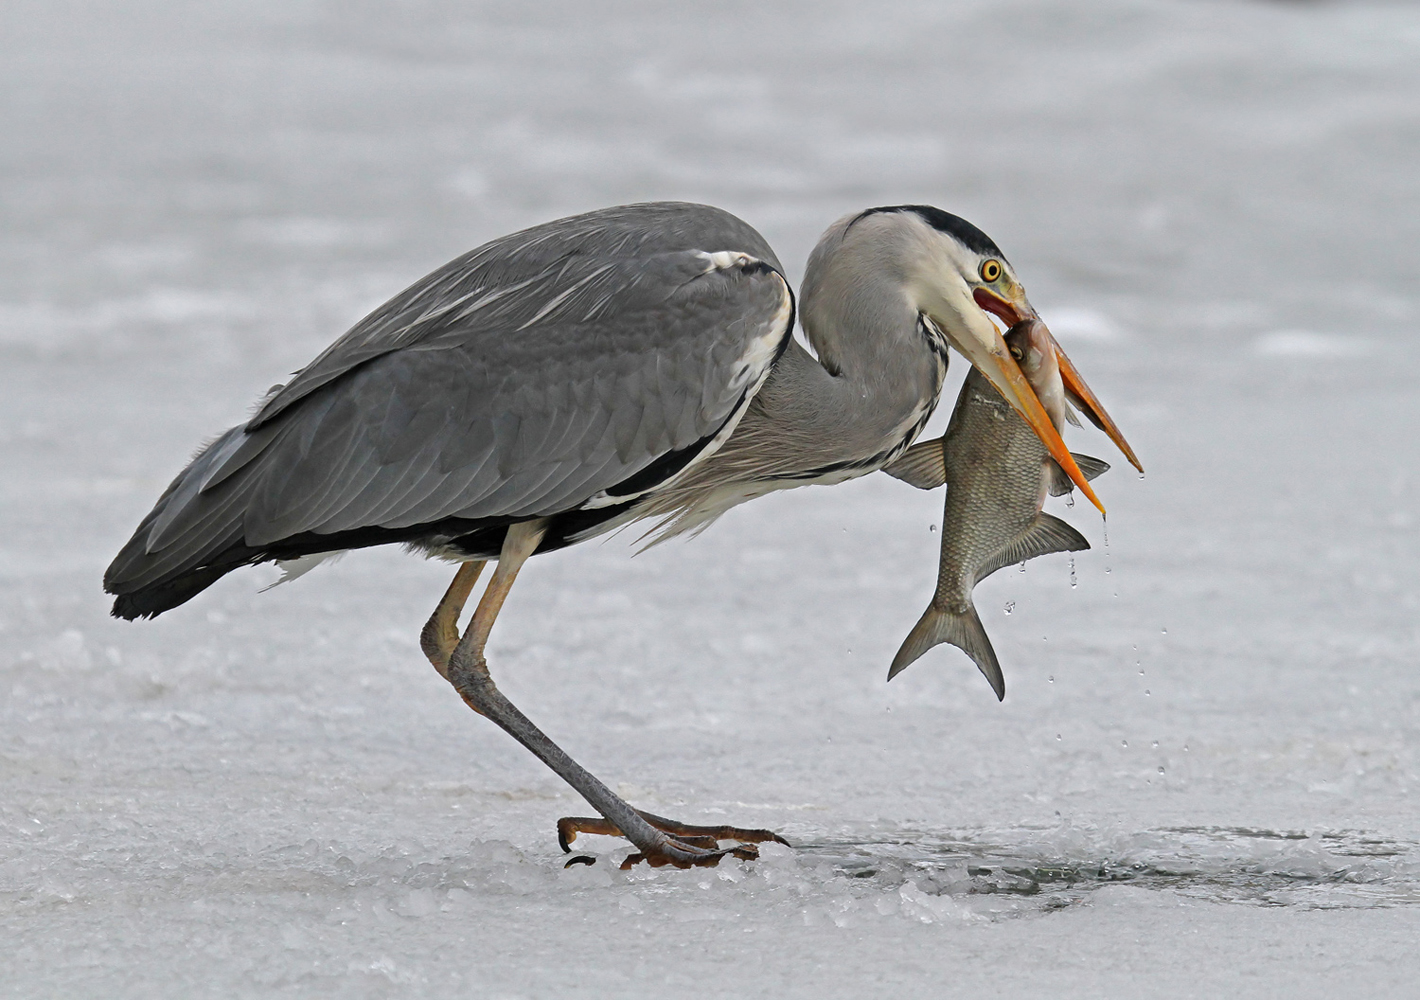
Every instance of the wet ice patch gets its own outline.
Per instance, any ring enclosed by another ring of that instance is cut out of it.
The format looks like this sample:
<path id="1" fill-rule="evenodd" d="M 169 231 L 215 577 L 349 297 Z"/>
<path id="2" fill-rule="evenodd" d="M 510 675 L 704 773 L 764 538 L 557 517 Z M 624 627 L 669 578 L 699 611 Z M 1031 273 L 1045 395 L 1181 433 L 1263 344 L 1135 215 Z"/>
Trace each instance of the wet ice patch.
<path id="1" fill-rule="evenodd" d="M 1368 338 L 1346 336 L 1299 330 L 1281 330 L 1262 335 L 1253 344 L 1253 351 L 1260 355 L 1272 357 L 1313 358 L 1318 359 L 1352 357 L 1364 354 L 1374 346 Z"/>
<path id="2" fill-rule="evenodd" d="M 1066 825 L 1050 831 L 1017 830 L 950 838 L 923 835 L 893 841 L 805 845 L 803 855 L 824 859 L 836 873 L 919 902 L 918 893 L 955 898 L 968 914 L 989 917 L 1058 909 L 1086 901 L 1101 888 L 1123 885 L 1217 903 L 1293 906 L 1309 909 L 1360 908 L 1420 903 L 1420 845 L 1356 831 L 1309 833 L 1225 828 L 1173 828 L 1107 835 Z"/>

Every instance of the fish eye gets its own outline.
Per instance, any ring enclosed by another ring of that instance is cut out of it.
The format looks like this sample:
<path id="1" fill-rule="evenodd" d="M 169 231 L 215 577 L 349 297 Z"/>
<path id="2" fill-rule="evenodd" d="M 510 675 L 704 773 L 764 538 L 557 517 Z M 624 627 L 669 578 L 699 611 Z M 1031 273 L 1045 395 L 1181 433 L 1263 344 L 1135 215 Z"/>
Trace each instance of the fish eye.
<path id="1" fill-rule="evenodd" d="M 1020 348 L 1016 346 L 1009 346 L 1009 350 L 1014 359 L 1018 362 L 1021 362 L 1024 358 L 1024 351 Z"/>
<path id="2" fill-rule="evenodd" d="M 994 282 L 1000 278 L 1003 270 L 1000 262 L 994 259 L 989 259 L 981 263 L 979 269 L 979 273 L 982 280 L 989 283 Z"/>

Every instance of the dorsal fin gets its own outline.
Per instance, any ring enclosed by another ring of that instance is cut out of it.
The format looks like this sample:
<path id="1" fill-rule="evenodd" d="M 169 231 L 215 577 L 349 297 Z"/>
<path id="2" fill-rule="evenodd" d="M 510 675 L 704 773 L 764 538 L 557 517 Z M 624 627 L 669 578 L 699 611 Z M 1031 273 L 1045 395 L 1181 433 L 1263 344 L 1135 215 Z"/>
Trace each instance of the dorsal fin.
<path id="1" fill-rule="evenodd" d="M 1048 485 L 1050 495 L 1055 496 L 1065 495 L 1074 489 L 1074 485 L 1058 464 L 1048 459 L 1047 464 L 1049 478 Z M 1111 467 L 1108 463 L 1093 457 L 1071 452 L 1073 457 L 1087 481 L 1092 481 Z"/>
<path id="2" fill-rule="evenodd" d="M 883 468 L 882 471 L 919 489 L 931 490 L 946 484 L 944 442 L 942 438 L 935 438 L 928 441 L 915 444 L 896 460 Z"/>
<path id="3" fill-rule="evenodd" d="M 1038 514 L 1030 526 L 1004 547 L 983 565 L 977 576 L 977 583 L 1002 567 L 1020 563 L 1039 556 L 1056 552 L 1089 550 L 1090 544 L 1077 530 L 1058 518 L 1042 512 Z"/>

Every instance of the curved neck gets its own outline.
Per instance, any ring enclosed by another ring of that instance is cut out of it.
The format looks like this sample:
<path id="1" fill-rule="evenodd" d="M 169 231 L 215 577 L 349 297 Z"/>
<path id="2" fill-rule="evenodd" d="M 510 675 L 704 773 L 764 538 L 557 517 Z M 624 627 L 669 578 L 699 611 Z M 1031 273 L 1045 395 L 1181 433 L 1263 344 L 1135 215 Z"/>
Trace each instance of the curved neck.
<path id="1" fill-rule="evenodd" d="M 801 474 L 834 466 L 859 476 L 882 466 L 912 442 L 935 408 L 946 372 L 946 350 L 934 350 L 916 316 L 905 311 L 892 322 L 881 321 L 866 329 L 841 328 L 834 331 L 834 351 L 816 358 L 796 342 L 791 344 L 753 401 L 742 426 L 731 439 L 754 436 L 753 446 L 763 455 L 772 451 L 774 466 Z M 821 342 L 809 328 L 809 339 L 817 348 Z"/>

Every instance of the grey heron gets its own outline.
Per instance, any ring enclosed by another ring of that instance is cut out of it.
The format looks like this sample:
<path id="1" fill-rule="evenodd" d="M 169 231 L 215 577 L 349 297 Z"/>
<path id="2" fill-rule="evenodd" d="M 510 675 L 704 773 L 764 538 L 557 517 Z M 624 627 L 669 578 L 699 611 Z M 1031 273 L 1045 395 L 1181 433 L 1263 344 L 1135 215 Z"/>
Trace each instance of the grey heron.
<path id="1" fill-rule="evenodd" d="M 495 239 L 436 270 L 378 308 L 262 401 L 252 419 L 213 440 L 173 481 L 104 574 L 117 618 L 151 617 L 184 603 L 238 566 L 311 559 L 352 548 L 395 543 L 461 564 L 421 635 L 421 649 L 468 705 L 515 737 L 585 798 L 601 817 L 560 821 L 563 848 L 581 831 L 623 835 L 650 864 L 711 865 L 728 853 L 751 858 L 769 831 L 687 826 L 637 811 L 569 757 L 502 695 L 483 656 L 489 632 L 525 560 L 645 518 L 665 537 L 702 528 L 736 504 L 781 488 L 842 482 L 888 466 L 910 447 L 937 405 L 951 346 L 965 356 L 1024 418 L 1083 493 L 1099 506 L 1038 395 L 1011 356 L 990 314 L 1010 325 L 1036 313 L 996 243 L 965 220 L 930 206 L 885 206 L 847 215 L 829 228 L 810 255 L 797 304 L 809 351 L 794 338 L 796 298 L 772 249 L 750 225 L 713 206 L 649 202 L 589 212 Z M 1059 379 L 1046 401 L 1072 400 L 1132 458 L 1124 438 L 1061 351 Z M 466 629 L 457 624 L 485 563 L 497 564 Z"/>

